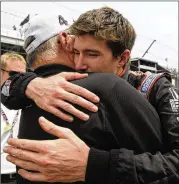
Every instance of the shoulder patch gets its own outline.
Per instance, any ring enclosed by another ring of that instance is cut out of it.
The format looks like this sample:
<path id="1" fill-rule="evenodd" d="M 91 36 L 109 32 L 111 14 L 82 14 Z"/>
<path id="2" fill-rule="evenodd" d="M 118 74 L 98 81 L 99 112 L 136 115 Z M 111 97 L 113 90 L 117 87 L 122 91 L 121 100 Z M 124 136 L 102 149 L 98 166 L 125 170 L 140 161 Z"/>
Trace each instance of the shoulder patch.
<path id="1" fill-rule="evenodd" d="M 144 82 L 142 83 L 140 91 L 143 93 L 147 93 L 148 89 L 149 90 L 151 83 L 153 80 L 154 78 L 155 80 L 155 76 L 153 75 L 149 75 L 151 76 L 146 76 L 148 77 L 144 80 L 146 81 L 142 81 Z"/>
<path id="2" fill-rule="evenodd" d="M 147 73 L 146 71 L 145 76 L 141 84 L 138 88 L 138 91 L 144 95 L 148 100 L 149 98 L 150 92 L 154 84 L 163 74 L 163 73 L 156 74 L 148 72 Z"/>
<path id="3" fill-rule="evenodd" d="M 177 113 L 179 109 L 179 100 L 177 92 L 173 89 L 175 88 L 169 88 L 169 90 L 173 98 L 169 100 L 171 101 L 170 102 L 172 110 L 172 111 Z"/>

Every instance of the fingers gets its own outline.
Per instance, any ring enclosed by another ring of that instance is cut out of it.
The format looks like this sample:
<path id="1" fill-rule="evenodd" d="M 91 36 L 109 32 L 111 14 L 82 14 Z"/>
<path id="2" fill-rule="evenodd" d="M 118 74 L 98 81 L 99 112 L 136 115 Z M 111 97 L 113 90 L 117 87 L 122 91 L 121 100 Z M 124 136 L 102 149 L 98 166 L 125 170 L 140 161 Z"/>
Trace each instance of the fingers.
<path id="1" fill-rule="evenodd" d="M 76 104 L 89 110 L 93 112 L 97 112 L 98 108 L 97 106 L 92 103 L 92 102 L 98 102 L 99 102 L 99 98 L 93 93 L 87 90 L 86 89 L 71 83 L 68 83 L 68 85 L 65 85 L 64 88 L 65 90 L 63 94 L 63 99 L 68 101 L 74 104 Z M 71 92 L 73 93 L 68 93 Z M 67 91 L 69 92 L 66 92 Z M 83 97 L 85 98 L 82 98 Z M 87 99 L 89 100 L 86 100 Z"/>
<path id="2" fill-rule="evenodd" d="M 22 176 L 24 178 L 30 181 L 34 181 L 41 182 L 39 181 L 44 182 L 48 182 L 48 179 L 46 175 L 39 173 L 30 172 L 23 169 L 19 169 L 21 170 L 18 170 L 18 174 Z"/>
<path id="3" fill-rule="evenodd" d="M 55 101 L 55 105 L 58 107 L 59 107 L 64 110 L 70 113 L 71 114 L 72 114 L 78 118 L 84 121 L 87 121 L 89 119 L 89 115 L 88 115 L 77 109 L 72 105 L 71 104 L 59 99 Z M 94 106 L 93 103 L 92 106 Z"/>
<path id="4" fill-rule="evenodd" d="M 26 161 L 27 160 L 22 160 L 12 156 L 8 155 L 6 158 L 8 161 L 24 169 L 35 171 L 40 171 L 40 169 L 38 165 L 32 162 Z"/>
<path id="5" fill-rule="evenodd" d="M 49 106 L 45 108 L 42 108 L 45 110 L 51 113 L 65 121 L 70 122 L 71 122 L 75 119 L 71 116 L 66 114 L 59 109 L 60 108 L 71 114 L 72 114 L 78 118 L 84 121 L 87 121 L 89 118 L 89 116 L 81 111 L 77 109 L 72 105 L 71 104 L 59 99 L 56 100 L 52 103 L 54 104 L 49 104 Z M 91 108 L 93 111 L 97 111 L 97 106 L 93 107 L 94 106 L 93 104 L 89 107 L 87 106 L 90 102 L 87 101 L 84 106 L 84 107 L 88 107 L 89 111 Z M 79 104 L 81 104 L 80 101 Z M 81 107 L 83 105 L 82 103 Z M 86 104 L 87 102 L 87 105 Z M 92 106 L 92 109 L 91 107 Z"/>
<path id="6" fill-rule="evenodd" d="M 47 146 L 44 141 L 30 140 L 25 139 L 9 138 L 7 142 L 8 142 L 8 144 L 14 147 L 16 147 L 22 149 L 38 152 L 47 152 L 45 151 L 49 150 L 48 144 Z M 4 152 L 8 153 L 10 152 L 6 152 L 9 150 L 4 149 Z M 36 156 L 36 157 L 38 156 L 33 154 L 32 157 Z"/>
<path id="7" fill-rule="evenodd" d="M 10 146 L 8 146 L 4 148 L 4 152 L 9 154 L 11 156 L 16 158 L 17 159 L 23 160 L 24 162 L 29 161 L 35 164 L 39 165 L 39 169 L 38 166 L 36 169 L 40 170 L 40 165 L 43 169 L 44 168 L 50 165 L 55 165 L 56 163 L 56 161 L 52 159 L 49 159 L 49 155 L 51 154 L 53 148 L 49 145 L 48 147 L 47 145 L 44 140 L 43 142 L 39 143 L 38 147 L 44 146 L 46 147 L 44 153 L 40 152 L 39 153 L 32 151 L 25 150 L 25 148 L 17 148 Z M 34 170 L 33 168 L 30 169 Z M 47 140 L 46 142 L 48 142 Z M 32 165 L 31 166 L 32 168 Z"/>
<path id="8" fill-rule="evenodd" d="M 88 77 L 88 74 L 82 74 L 75 72 L 63 72 L 59 74 L 59 75 L 67 80 L 73 80 L 80 79 Z"/>
<path id="9" fill-rule="evenodd" d="M 8 146 L 4 148 L 4 152 L 9 154 L 13 156 L 22 160 L 29 161 L 33 161 L 31 162 L 38 163 L 39 161 L 39 157 L 40 157 L 39 153 L 25 150 L 21 150 L 21 149 L 10 146 Z"/>
<path id="10" fill-rule="evenodd" d="M 51 113 L 65 121 L 72 122 L 73 121 L 73 117 L 64 113 L 63 112 L 59 110 L 60 109 L 52 106 L 49 106 L 45 109 L 43 109 Z M 58 104 L 59 105 L 57 102 L 60 100 L 57 100 L 56 102 L 56 106 Z M 57 107 L 59 107 L 58 105 Z M 73 114 L 72 112 L 71 114 Z"/>
<path id="11" fill-rule="evenodd" d="M 64 91 L 66 90 L 60 90 L 62 91 L 57 92 L 56 97 L 58 97 L 58 99 L 51 101 L 49 105 L 45 107 L 45 110 L 59 117 L 64 120 L 69 122 L 73 121 L 73 117 L 69 115 L 66 114 L 58 109 L 60 108 L 71 114 L 84 121 L 86 121 L 89 119 L 89 115 L 88 115 L 74 107 L 73 105 L 74 104 L 76 104 L 88 110 L 93 112 L 97 112 L 98 111 L 98 107 L 91 102 L 79 96 L 69 92 Z M 69 83 L 70 89 L 72 84 Z M 88 91 L 86 90 L 87 91 L 86 93 L 88 94 Z M 60 100 L 59 98 L 60 95 Z M 68 90 L 70 90 L 69 88 Z M 73 104 L 71 104 L 72 102 Z M 72 87 L 73 89 L 73 86 Z M 62 99 L 64 100 L 61 100 Z"/>
<path id="12" fill-rule="evenodd" d="M 80 182 L 85 180 L 80 177 L 78 176 L 74 176 L 72 175 L 71 177 L 71 174 L 63 175 L 46 175 L 41 173 L 35 172 L 37 173 L 27 171 L 23 169 L 19 169 L 18 172 L 18 174 L 22 176 L 24 178 L 30 181 L 43 182 L 47 182 L 52 183 L 56 182 L 69 183 L 80 181 Z"/>
<path id="13" fill-rule="evenodd" d="M 84 97 L 89 100 L 93 102 L 98 103 L 100 100 L 98 96 L 84 88 L 80 86 L 73 84 L 69 82 L 65 82 L 67 83 L 63 83 L 63 89 L 64 89 L 68 91 L 76 94 L 77 95 Z M 65 76 L 66 76 L 66 72 L 65 74 L 62 75 Z M 70 74 L 72 73 L 67 73 Z"/>

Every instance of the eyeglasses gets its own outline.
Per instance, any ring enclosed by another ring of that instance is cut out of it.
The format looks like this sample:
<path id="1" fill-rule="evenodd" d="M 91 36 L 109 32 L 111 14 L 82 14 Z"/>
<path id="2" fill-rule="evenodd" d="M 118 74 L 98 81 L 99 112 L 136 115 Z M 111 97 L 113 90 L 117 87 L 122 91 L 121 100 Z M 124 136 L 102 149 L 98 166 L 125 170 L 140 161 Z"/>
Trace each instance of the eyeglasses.
<path id="1" fill-rule="evenodd" d="M 11 71 L 6 70 L 1 68 L 1 70 L 6 72 L 9 73 Z"/>
<path id="2" fill-rule="evenodd" d="M 2 71 L 7 72 L 9 76 L 11 76 L 15 74 L 16 72 L 17 74 L 17 71 L 11 70 L 9 70 L 9 71 L 1 68 Z"/>

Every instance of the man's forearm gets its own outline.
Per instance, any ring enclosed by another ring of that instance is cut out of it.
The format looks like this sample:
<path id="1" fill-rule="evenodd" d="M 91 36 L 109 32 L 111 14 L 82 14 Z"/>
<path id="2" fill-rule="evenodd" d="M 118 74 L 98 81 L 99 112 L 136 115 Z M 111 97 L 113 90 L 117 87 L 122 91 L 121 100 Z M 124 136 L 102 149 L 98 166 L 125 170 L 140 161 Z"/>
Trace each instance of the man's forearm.
<path id="1" fill-rule="evenodd" d="M 89 152 L 88 162 L 87 165 L 86 172 L 85 181 L 90 184 L 97 183 L 104 184 L 109 182 L 107 182 L 107 178 L 109 171 L 109 154 L 110 156 L 109 152 L 105 151 L 102 151 L 94 148 L 91 148 Z"/>
<path id="2" fill-rule="evenodd" d="M 123 149 L 110 150 L 108 153 L 108 151 L 104 151 L 93 148 L 91 148 L 89 154 L 86 172 L 85 181 L 90 184 L 96 183 L 105 184 L 109 184 L 107 183 L 114 184 L 123 183 L 136 183 L 138 184 L 136 174 L 134 169 L 132 165 L 133 165 L 132 159 L 133 159 L 132 151 L 128 150 L 126 150 L 123 155 Z M 126 162 L 121 162 L 119 165 L 119 158 L 124 156 L 124 161 Z M 129 179 L 129 181 L 127 182 L 126 181 Z M 126 171 L 123 173 L 121 172 Z"/>
<path id="3" fill-rule="evenodd" d="M 176 150 L 175 150 L 170 153 L 163 154 L 163 155 L 159 152 L 153 156 L 151 153 L 146 153 L 135 155 L 132 150 L 124 149 L 120 149 L 112 150 L 109 152 L 99 150 L 92 148 L 90 149 L 86 173 L 86 181 L 89 183 L 99 183 L 104 184 L 111 183 L 109 184 L 128 183 L 134 183 L 139 184 L 153 183 L 157 184 L 172 183 L 177 184 L 177 180 L 179 183 L 179 171 L 178 167 L 179 163 L 179 155 Z"/>
<path id="4" fill-rule="evenodd" d="M 23 108 L 28 105 L 31 101 L 26 97 L 25 92 L 26 88 L 30 81 L 37 77 L 37 76 L 35 73 L 31 72 L 27 72 L 25 73 L 17 73 L 8 78 L 8 79 L 4 84 L 1 89 L 1 101 L 7 108 L 12 109 L 19 109 Z"/>

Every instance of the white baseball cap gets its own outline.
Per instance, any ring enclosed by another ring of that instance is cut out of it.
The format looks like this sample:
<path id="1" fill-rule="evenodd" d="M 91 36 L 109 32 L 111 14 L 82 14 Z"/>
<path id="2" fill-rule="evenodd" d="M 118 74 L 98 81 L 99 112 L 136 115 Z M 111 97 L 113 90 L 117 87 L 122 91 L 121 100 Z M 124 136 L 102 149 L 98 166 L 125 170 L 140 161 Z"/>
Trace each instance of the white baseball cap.
<path id="1" fill-rule="evenodd" d="M 31 54 L 36 48 L 44 42 L 56 35 L 60 32 L 65 30 L 66 28 L 67 30 L 67 21 L 60 15 L 55 14 L 54 14 L 47 15 L 36 15 L 32 18 L 31 18 L 29 22 L 28 22 L 23 26 L 25 26 L 23 30 L 24 36 L 24 45 L 23 47 L 27 54 Z"/>

